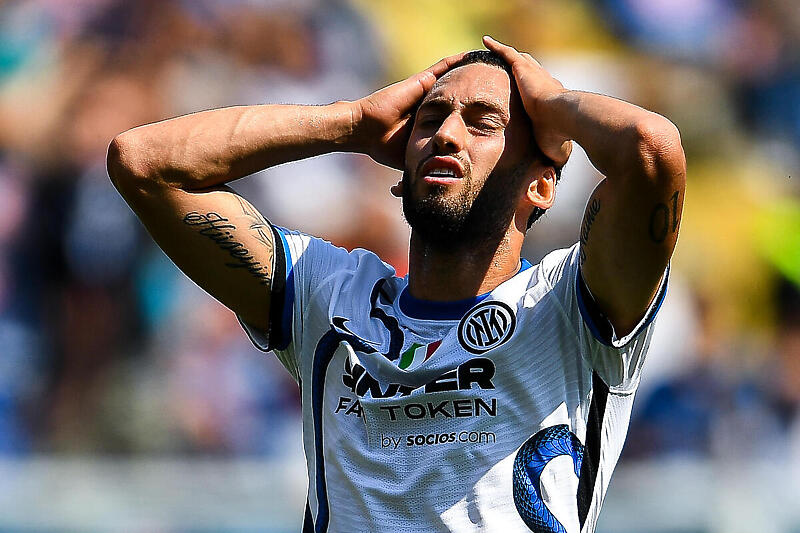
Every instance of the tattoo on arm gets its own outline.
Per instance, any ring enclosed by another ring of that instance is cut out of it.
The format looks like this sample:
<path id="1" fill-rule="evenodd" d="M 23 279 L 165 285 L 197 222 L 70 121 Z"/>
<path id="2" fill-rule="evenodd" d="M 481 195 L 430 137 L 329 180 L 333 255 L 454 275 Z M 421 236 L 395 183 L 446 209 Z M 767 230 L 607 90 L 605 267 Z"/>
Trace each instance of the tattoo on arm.
<path id="1" fill-rule="evenodd" d="M 236 197 L 244 214 L 251 219 L 252 219 L 249 228 L 254 235 L 267 249 L 270 255 L 270 263 L 271 263 L 273 251 L 273 243 L 270 237 L 272 230 L 269 224 L 259 212 L 248 202 L 240 197 Z"/>
<path id="2" fill-rule="evenodd" d="M 582 266 L 586 259 L 586 245 L 587 245 L 591 228 L 600 210 L 600 199 L 594 198 L 588 208 L 582 224 L 580 235 L 580 263 Z"/>
<path id="3" fill-rule="evenodd" d="M 254 232 L 256 239 L 264 245 L 268 255 L 266 264 L 259 261 L 253 255 L 242 243 L 237 241 L 233 233 L 237 228 L 230 220 L 215 212 L 209 212 L 204 214 L 194 211 L 187 213 L 183 219 L 184 224 L 193 227 L 201 235 L 215 242 L 218 247 L 228 253 L 233 261 L 225 264 L 229 268 L 244 268 L 263 285 L 269 285 L 272 277 L 273 244 L 267 232 L 271 230 L 269 225 L 252 206 L 239 200 L 244 214 L 252 219 L 248 229 Z"/>
<path id="4" fill-rule="evenodd" d="M 678 207 L 679 191 L 675 191 L 670 199 L 671 207 L 664 203 L 658 203 L 653 210 L 650 217 L 649 226 L 649 235 L 652 241 L 656 243 L 662 243 L 667 235 L 676 231 L 678 226 Z"/>

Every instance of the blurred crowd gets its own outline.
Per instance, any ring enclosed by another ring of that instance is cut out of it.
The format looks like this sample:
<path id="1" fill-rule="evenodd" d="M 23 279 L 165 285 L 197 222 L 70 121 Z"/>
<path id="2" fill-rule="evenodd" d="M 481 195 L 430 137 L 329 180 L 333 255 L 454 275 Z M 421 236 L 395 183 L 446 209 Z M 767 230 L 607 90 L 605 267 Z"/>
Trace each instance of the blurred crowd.
<path id="1" fill-rule="evenodd" d="M 665 114 L 680 127 L 690 169 L 683 229 L 671 270 L 671 284 L 641 388 L 624 458 L 636 459 L 686 454 L 703 457 L 746 456 L 768 452 L 800 457 L 800 15 L 795 0 L 613 0 L 401 1 L 381 0 L 7 0 L 0 3 L 0 455 L 13 456 L 46 453 L 280 455 L 300 434 L 297 387 L 274 357 L 254 350 L 230 313 L 186 279 L 156 247 L 109 182 L 104 165 L 109 140 L 127 128 L 179 114 L 227 105 L 263 103 L 322 103 L 358 97 L 459 50 L 478 47 L 485 32 L 532 52 L 568 87 L 612 94 Z M 408 230 L 387 188 L 400 176 L 359 156 L 332 155 L 270 169 L 234 185 L 274 222 L 322 236 L 344 246 L 370 248 L 405 274 Z M 555 208 L 530 231 L 524 254 L 536 261 L 552 248 L 575 242 L 584 203 L 599 177 L 578 149 L 565 171 Z"/>

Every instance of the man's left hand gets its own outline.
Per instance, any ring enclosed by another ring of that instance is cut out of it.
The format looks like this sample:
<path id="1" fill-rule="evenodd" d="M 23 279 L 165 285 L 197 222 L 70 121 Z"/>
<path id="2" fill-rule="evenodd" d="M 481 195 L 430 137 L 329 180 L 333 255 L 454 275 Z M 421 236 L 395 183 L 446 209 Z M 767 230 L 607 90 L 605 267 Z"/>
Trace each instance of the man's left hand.
<path id="1" fill-rule="evenodd" d="M 559 81 L 554 78 L 528 53 L 521 53 L 512 47 L 501 43 L 488 36 L 484 36 L 483 41 L 487 48 L 503 57 L 511 66 L 524 107 L 532 123 L 536 142 L 545 155 L 551 159 L 558 167 L 562 166 L 568 159 L 572 149 L 571 140 L 558 131 L 555 125 L 548 123 L 548 115 L 543 108 L 547 101 L 558 96 L 567 91 Z"/>

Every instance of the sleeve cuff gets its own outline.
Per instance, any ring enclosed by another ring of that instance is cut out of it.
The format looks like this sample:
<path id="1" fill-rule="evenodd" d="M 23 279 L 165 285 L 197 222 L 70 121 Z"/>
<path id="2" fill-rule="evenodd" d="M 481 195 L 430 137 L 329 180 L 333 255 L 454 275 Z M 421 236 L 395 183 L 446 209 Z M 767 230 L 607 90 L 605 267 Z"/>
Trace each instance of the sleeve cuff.
<path id="1" fill-rule="evenodd" d="M 623 337 L 619 338 L 612 324 L 600 309 L 584 280 L 579 267 L 576 282 L 576 294 L 580 313 L 585 323 L 595 338 L 603 344 L 615 348 L 622 348 L 648 327 L 653 321 L 664 300 L 668 283 L 669 269 L 669 264 L 663 275 L 656 295 L 641 319 L 631 332 Z"/>
<path id="2" fill-rule="evenodd" d="M 236 316 L 241 326 L 252 343 L 260 350 L 266 352 L 270 351 L 271 349 L 269 342 L 269 337 L 268 333 L 262 332 L 246 323 L 238 314 Z"/>
<path id="3" fill-rule="evenodd" d="M 292 311 L 294 302 L 294 278 L 293 267 L 290 249 L 283 230 L 275 226 L 272 226 L 274 241 L 273 275 L 270 290 L 269 331 L 260 330 L 250 325 L 237 315 L 239 322 L 253 344 L 262 351 L 283 350 L 287 348 L 291 340 Z"/>

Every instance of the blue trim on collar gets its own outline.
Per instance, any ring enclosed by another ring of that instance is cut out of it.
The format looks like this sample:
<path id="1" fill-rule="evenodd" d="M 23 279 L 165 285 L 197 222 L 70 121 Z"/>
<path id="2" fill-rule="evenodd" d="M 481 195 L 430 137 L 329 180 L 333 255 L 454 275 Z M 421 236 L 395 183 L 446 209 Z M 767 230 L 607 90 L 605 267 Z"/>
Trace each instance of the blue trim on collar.
<path id="1" fill-rule="evenodd" d="M 462 300 L 450 301 L 433 301 L 417 299 L 411 295 L 407 285 L 402 291 L 399 298 L 399 306 L 401 311 L 407 316 L 412 318 L 430 320 L 458 320 L 471 308 L 485 299 L 492 293 L 490 292 L 486 293 Z M 532 266 L 528 259 L 521 258 L 521 266 L 516 275 L 526 270 Z"/>
<path id="2" fill-rule="evenodd" d="M 404 314 L 412 318 L 432 320 L 458 320 L 472 307 L 486 298 L 491 293 L 487 293 L 470 298 L 454 301 L 433 301 L 417 299 L 411 295 L 406 286 L 401 293 L 399 300 L 399 307 Z"/>

